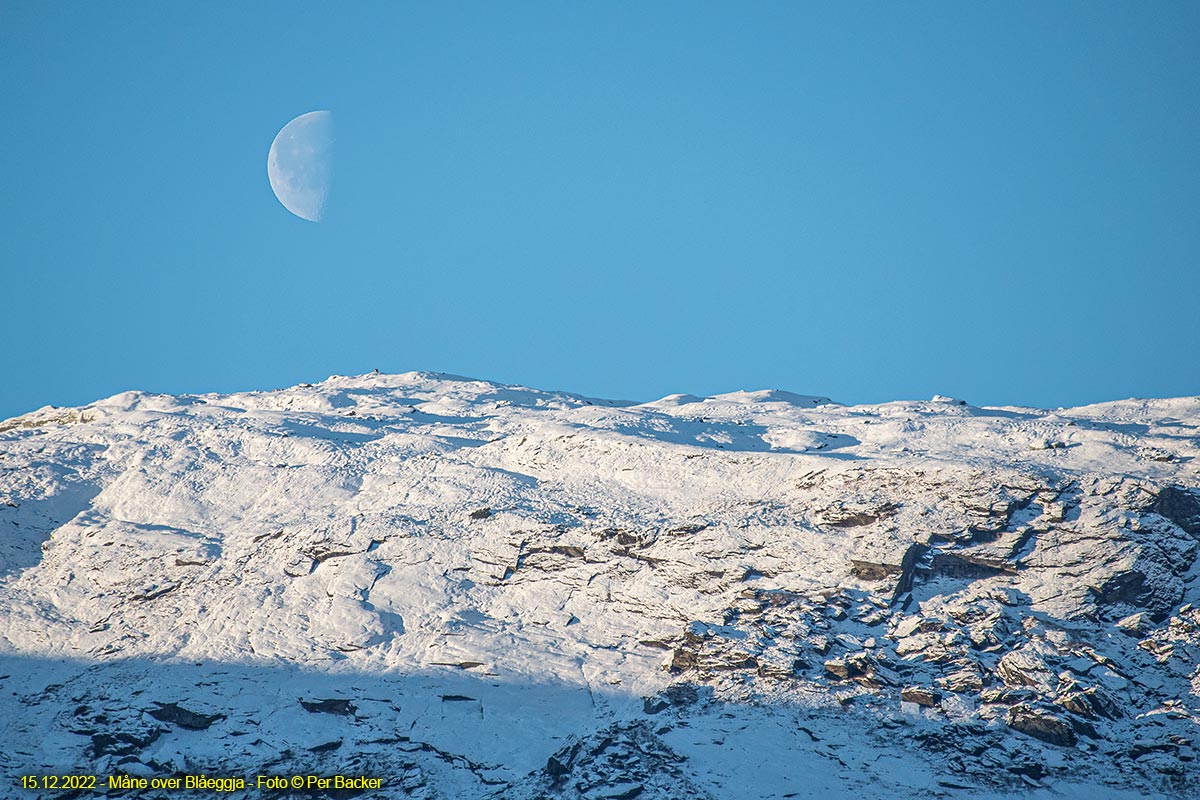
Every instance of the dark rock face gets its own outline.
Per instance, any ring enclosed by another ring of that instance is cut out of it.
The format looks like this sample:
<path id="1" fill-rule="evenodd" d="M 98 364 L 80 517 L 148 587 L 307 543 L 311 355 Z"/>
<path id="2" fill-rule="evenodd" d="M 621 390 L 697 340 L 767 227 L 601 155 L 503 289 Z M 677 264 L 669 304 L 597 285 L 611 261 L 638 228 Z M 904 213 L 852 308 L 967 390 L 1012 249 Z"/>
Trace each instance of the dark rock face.
<path id="1" fill-rule="evenodd" d="M 900 697 L 902 701 L 915 703 L 924 707 L 934 707 L 941 701 L 941 693 L 932 689 L 921 687 L 905 687 L 901 692 Z"/>
<path id="2" fill-rule="evenodd" d="M 1026 705 L 1018 705 L 1010 709 L 1006 720 L 1009 726 L 1047 743 L 1064 747 L 1073 747 L 1077 741 L 1075 733 L 1071 725 L 1059 718 Z"/>
<path id="3" fill-rule="evenodd" d="M 1112 576 L 1100 585 L 1092 588 L 1095 602 L 1099 605 L 1109 605 L 1119 603 L 1124 603 L 1137 606 L 1140 600 L 1146 598 L 1146 577 L 1142 572 L 1135 570 L 1126 570 Z"/>
<path id="4" fill-rule="evenodd" d="M 670 708 L 677 708 L 682 709 L 697 705 L 702 699 L 702 695 L 709 695 L 710 691 L 702 692 L 700 688 L 686 683 L 672 685 L 653 697 L 646 697 L 643 701 L 644 713 L 652 715 L 657 714 Z"/>
<path id="5" fill-rule="evenodd" d="M 681 707 L 692 706 L 701 701 L 702 693 L 701 688 L 688 684 L 676 684 L 664 690 L 661 694 L 664 697 L 674 706 Z"/>
<path id="6" fill-rule="evenodd" d="M 973 579 L 991 577 L 1003 571 L 1002 566 L 961 553 L 937 553 L 932 560 L 932 570 L 935 575 L 944 575 L 949 577 Z"/>
<path id="7" fill-rule="evenodd" d="M 645 714 L 652 715 L 657 714 L 669 708 L 671 704 L 663 698 L 659 697 L 647 697 L 643 699 L 643 710 Z"/>
<path id="8" fill-rule="evenodd" d="M 1167 487 L 1160 492 L 1156 501 L 1149 509 L 1172 521 L 1182 529 L 1195 537 L 1200 538 L 1200 495 L 1193 491 L 1177 487 Z"/>
<path id="9" fill-rule="evenodd" d="M 684 648 L 678 648 L 673 651 L 672 659 L 668 666 L 670 672 L 677 673 L 691 669 L 695 667 L 697 663 L 696 653 L 692 650 Z"/>
<path id="10" fill-rule="evenodd" d="M 146 712 L 151 716 L 161 721 L 168 722 L 189 730 L 206 730 L 214 723 L 225 718 L 224 715 L 216 714 L 210 715 L 191 711 L 173 703 L 167 704 L 157 703 L 155 708 Z"/>
<path id="11" fill-rule="evenodd" d="M 839 505 L 828 508 L 822 513 L 822 523 L 832 527 L 847 528 L 871 525 L 882 519 L 892 516 L 897 512 L 899 505 L 894 503 L 884 503 L 877 506 L 866 508 L 849 508 Z"/>
<path id="12" fill-rule="evenodd" d="M 1183 591 L 1182 583 L 1170 568 L 1163 564 L 1163 558 L 1159 551 L 1149 551 L 1132 568 L 1116 572 L 1099 585 L 1088 588 L 1094 601 L 1108 619 L 1118 616 L 1124 619 L 1130 610 L 1145 609 L 1151 621 L 1159 622 L 1166 618 L 1181 599 Z"/>
<path id="13" fill-rule="evenodd" d="M 544 772 L 550 778 L 552 787 L 559 785 L 565 777 L 569 775 L 575 758 L 578 754 L 581 745 L 577 744 L 565 750 L 549 757 Z"/>
<path id="14" fill-rule="evenodd" d="M 825 670 L 830 676 L 844 680 L 866 676 L 870 676 L 873 672 L 873 665 L 869 656 L 864 653 L 855 653 L 843 657 L 827 660 L 824 664 Z"/>
<path id="15" fill-rule="evenodd" d="M 343 743 L 341 739 L 331 740 L 331 741 L 313 746 L 309 748 L 309 751 L 315 753 L 321 753 L 332 752 L 340 749 Z"/>
<path id="16" fill-rule="evenodd" d="M 160 738 L 169 729 L 153 720 L 139 708 L 133 706 L 117 705 L 107 708 L 96 698 L 91 698 L 88 702 L 78 705 L 72 712 L 71 733 L 90 738 L 90 745 L 85 749 L 90 758 L 101 758 L 106 756 L 123 757 L 136 756 Z"/>
<path id="17" fill-rule="evenodd" d="M 901 574 L 902 570 L 900 565 L 889 564 L 856 559 L 851 559 L 851 574 L 866 580 L 875 581 L 882 580 L 893 575 Z"/>
<path id="18" fill-rule="evenodd" d="M 900 568 L 900 575 L 893 593 L 891 603 L 895 604 L 907 593 L 912 590 L 915 574 L 918 564 L 928 551 L 928 547 L 919 543 L 913 543 L 907 549 L 901 561 Z"/>
<path id="19" fill-rule="evenodd" d="M 307 711 L 311 713 L 322 713 L 346 716 L 350 716 L 356 714 L 357 708 L 349 700 L 343 699 L 324 699 L 312 701 L 300 700 L 301 706 Z"/>
<path id="20" fill-rule="evenodd" d="M 1068 691 L 1055 700 L 1056 704 L 1082 717 L 1093 718 L 1098 716 L 1110 719 L 1116 719 L 1122 716 L 1120 708 L 1115 700 L 1106 692 L 1096 687 L 1090 687 L 1085 689 Z"/>

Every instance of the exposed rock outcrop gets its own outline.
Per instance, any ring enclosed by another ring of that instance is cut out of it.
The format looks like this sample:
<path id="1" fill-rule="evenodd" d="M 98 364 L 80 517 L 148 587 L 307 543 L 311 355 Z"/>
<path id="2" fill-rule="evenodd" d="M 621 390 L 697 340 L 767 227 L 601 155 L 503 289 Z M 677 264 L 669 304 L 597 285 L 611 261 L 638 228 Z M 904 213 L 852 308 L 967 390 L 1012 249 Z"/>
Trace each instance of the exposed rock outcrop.
<path id="1" fill-rule="evenodd" d="M 863 797 L 1042 794 L 1192 797 L 1200 780 L 1195 742 L 1200 709 L 1200 493 L 1197 482 L 1200 400 L 1133 401 L 1049 412 L 932 402 L 845 407 L 775 392 L 670 398 L 637 406 L 430 374 L 344 378 L 272 392 L 182 397 L 129 393 L 77 410 L 53 409 L 0 424 L 0 766 L 12 774 L 51 774 L 85 763 L 99 774 L 364 774 L 387 778 L 379 798 L 654 798 L 818 795 Z"/>

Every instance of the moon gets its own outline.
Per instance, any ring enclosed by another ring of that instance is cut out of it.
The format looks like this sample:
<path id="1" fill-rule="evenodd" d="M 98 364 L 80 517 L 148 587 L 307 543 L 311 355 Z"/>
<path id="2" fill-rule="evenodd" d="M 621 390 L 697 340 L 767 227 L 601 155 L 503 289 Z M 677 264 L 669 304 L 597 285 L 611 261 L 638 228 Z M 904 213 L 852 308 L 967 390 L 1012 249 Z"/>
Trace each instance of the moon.
<path id="1" fill-rule="evenodd" d="M 330 111 L 319 110 L 303 114 L 291 120 L 281 129 L 272 142 L 267 158 L 267 172 L 272 190 L 281 204 L 294 215 L 312 222 L 319 222 L 324 216 L 333 178 L 333 119 Z"/>

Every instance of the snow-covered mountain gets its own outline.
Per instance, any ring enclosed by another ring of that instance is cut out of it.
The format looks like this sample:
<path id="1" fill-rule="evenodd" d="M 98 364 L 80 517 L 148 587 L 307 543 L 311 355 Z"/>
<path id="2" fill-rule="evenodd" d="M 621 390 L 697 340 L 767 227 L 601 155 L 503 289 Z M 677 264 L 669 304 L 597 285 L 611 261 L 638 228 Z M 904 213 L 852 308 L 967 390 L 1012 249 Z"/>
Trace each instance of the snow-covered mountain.
<path id="1" fill-rule="evenodd" d="M 427 373 L 341 377 L 272 392 L 172 397 L 129 392 L 79 409 L 47 409 L 0 423 L 0 767 L 12 797 L 97 797 L 97 791 L 20 790 L 21 776 L 93 774 L 103 790 L 111 776 L 243 778 L 251 788 L 219 796 L 259 796 L 257 776 L 369 776 L 384 783 L 362 797 L 481 798 L 1200 797 L 1200 561 L 1200 399 L 1129 401 L 1056 411 L 974 407 L 948 399 L 851 407 L 774 390 L 624 404 Z M 179 791 L 144 789 L 128 796 L 178 798 Z M 316 790 L 315 796 L 352 797 L 353 788 Z"/>

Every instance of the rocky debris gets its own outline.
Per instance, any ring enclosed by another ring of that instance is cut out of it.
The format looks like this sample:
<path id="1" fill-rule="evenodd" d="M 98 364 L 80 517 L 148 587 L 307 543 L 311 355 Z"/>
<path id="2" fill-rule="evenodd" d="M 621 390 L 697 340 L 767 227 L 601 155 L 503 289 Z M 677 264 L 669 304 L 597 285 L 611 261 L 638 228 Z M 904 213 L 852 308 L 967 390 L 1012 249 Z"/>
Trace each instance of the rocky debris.
<path id="1" fill-rule="evenodd" d="M 763 643 L 752 640 L 747 633 L 735 626 L 723 625 L 713 625 L 697 621 L 689 624 L 684 632 L 682 645 L 674 650 L 668 669 L 673 672 L 696 670 L 703 672 L 714 672 L 757 669 L 758 665 L 757 655 L 763 647 Z"/>
<path id="2" fill-rule="evenodd" d="M 707 687 L 699 687 L 685 683 L 680 683 L 668 687 L 652 697 L 643 698 L 643 712 L 649 715 L 658 714 L 668 709 L 687 709 L 692 708 L 711 696 L 711 690 Z"/>
<path id="3" fill-rule="evenodd" d="M 609 800 L 641 799 L 670 800 L 683 797 L 712 800 L 712 796 L 694 783 L 681 768 L 686 759 L 664 744 L 647 723 L 636 721 L 629 723 L 617 723 L 563 747 L 548 758 L 544 768 L 530 776 L 528 784 L 509 796 L 516 798 L 605 798 Z"/>
<path id="4" fill-rule="evenodd" d="M 872 665 L 869 656 L 863 652 L 826 660 L 824 664 L 825 671 L 832 677 L 843 680 L 865 676 L 869 676 L 872 670 Z"/>
<path id="5" fill-rule="evenodd" d="M 483 507 L 472 511 L 469 515 L 470 519 L 475 520 L 480 520 L 487 519 L 492 516 L 493 512 L 490 507 Z"/>
<path id="6" fill-rule="evenodd" d="M 1151 631 L 1136 645 L 1142 650 L 1153 655 L 1159 664 L 1175 666 L 1179 670 L 1187 670 L 1200 663 L 1200 609 L 1188 604 L 1179 608 L 1178 612 L 1166 621 L 1166 625 Z"/>
<path id="7" fill-rule="evenodd" d="M 976 720 L 962 720 L 920 728 L 911 735 L 915 747 L 940 755 L 945 766 L 940 782 L 941 786 L 980 793 L 986 787 L 1003 796 L 1017 796 L 1053 773 L 1048 762 L 1055 761 L 1062 765 L 1064 760 L 1061 750 L 1045 758 L 1041 745 L 1033 745 L 1025 735 L 1005 736 L 1001 728 L 989 727 Z M 1060 767 L 1060 773 L 1068 777 L 1073 766 L 1068 763 Z"/>
<path id="8" fill-rule="evenodd" d="M 831 677 L 856 681 L 873 688 L 894 684 L 896 678 L 887 662 L 888 654 L 876 651 L 878 643 L 872 636 L 846 635 L 836 638 L 823 634 L 841 621 L 881 632 L 888 617 L 886 600 L 863 595 L 856 599 L 845 593 L 824 593 L 811 596 L 780 590 L 743 590 L 739 602 L 723 611 L 724 625 L 695 621 L 687 625 L 664 668 L 673 674 L 695 671 L 705 676 L 705 682 L 738 683 L 740 674 L 749 672 L 765 680 L 786 684 L 806 674 L 815 665 L 823 665 Z"/>
<path id="9" fill-rule="evenodd" d="M 96 757 L 108 755 L 115 756 L 126 756 L 138 753 L 156 741 L 163 732 L 161 728 L 155 728 L 151 727 L 140 730 L 95 733 L 91 735 L 91 756 Z"/>
<path id="10" fill-rule="evenodd" d="M 106 757 L 125 758 L 136 756 L 159 739 L 168 729 L 140 710 L 107 694 L 98 696 L 86 694 L 74 695 L 78 703 L 69 713 L 66 727 L 71 733 L 88 739 L 87 756 L 93 759 L 102 759 Z M 52 686 L 47 689 L 47 695 L 57 694 L 62 687 Z M 115 693 L 120 690 L 115 687 L 111 691 Z"/>

